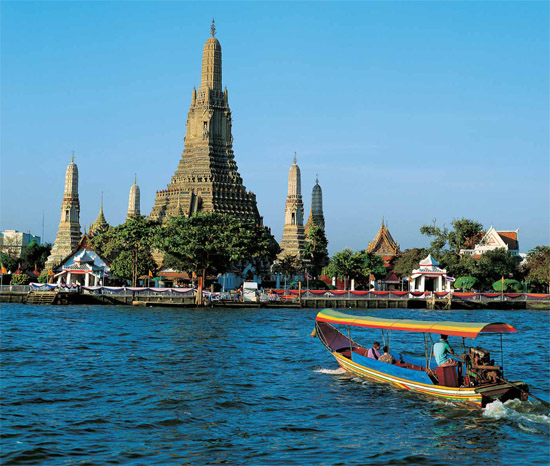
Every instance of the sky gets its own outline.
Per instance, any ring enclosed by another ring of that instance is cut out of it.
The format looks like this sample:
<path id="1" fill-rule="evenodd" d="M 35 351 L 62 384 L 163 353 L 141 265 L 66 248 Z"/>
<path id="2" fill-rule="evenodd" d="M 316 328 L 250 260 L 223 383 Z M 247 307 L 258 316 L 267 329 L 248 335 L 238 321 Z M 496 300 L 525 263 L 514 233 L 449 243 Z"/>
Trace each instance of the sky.
<path id="1" fill-rule="evenodd" d="M 373 240 L 384 218 L 401 249 L 427 246 L 430 240 L 419 233 L 420 226 L 434 222 L 449 226 L 453 219 L 465 217 L 499 229 L 519 230 L 520 251 L 550 244 L 549 2 L 373 2 L 19 2 L 1 1 L 0 230 L 15 229 L 41 235 L 44 215 L 44 239 L 53 243 L 59 222 L 65 171 L 73 150 L 78 167 L 82 228 L 96 219 L 103 191 L 105 217 L 112 226 L 125 221 L 130 187 L 137 173 L 142 213 L 149 215 L 157 190 L 165 189 L 180 160 L 192 90 L 200 85 L 202 49 L 214 17 L 223 55 L 223 86 L 227 86 L 232 114 L 235 158 L 246 188 L 256 194 L 259 211 L 277 239 L 281 241 L 289 170 L 295 151 L 301 171 L 305 213 L 308 217 L 316 174 L 322 187 L 327 236 L 331 255 L 344 248 L 363 249 Z"/>

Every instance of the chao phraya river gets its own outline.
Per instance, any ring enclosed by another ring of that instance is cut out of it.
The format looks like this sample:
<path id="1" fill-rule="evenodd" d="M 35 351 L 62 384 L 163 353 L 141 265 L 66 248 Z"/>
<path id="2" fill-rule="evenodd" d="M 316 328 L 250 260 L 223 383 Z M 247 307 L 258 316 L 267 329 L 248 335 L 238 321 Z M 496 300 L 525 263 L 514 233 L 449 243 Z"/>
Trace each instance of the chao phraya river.
<path id="1" fill-rule="evenodd" d="M 537 401 L 494 403 L 484 409 L 461 407 L 355 378 L 343 373 L 318 340 L 310 337 L 317 310 L 219 309 L 196 310 L 97 306 L 56 306 L 2 305 L 1 316 L 2 381 L 1 464 L 79 465 L 128 464 L 330 465 L 399 464 L 430 465 L 549 464 L 550 411 Z M 438 320 L 505 321 L 518 328 L 519 334 L 505 337 L 506 375 L 510 380 L 525 380 L 541 398 L 550 400 L 549 311 L 423 311 L 419 310 L 369 310 L 370 315 Z M 392 348 L 415 348 L 423 355 L 422 335 L 393 333 Z M 359 331 L 351 335 L 366 345 L 381 335 Z M 494 350 L 501 345 L 490 337 L 480 345 Z"/>

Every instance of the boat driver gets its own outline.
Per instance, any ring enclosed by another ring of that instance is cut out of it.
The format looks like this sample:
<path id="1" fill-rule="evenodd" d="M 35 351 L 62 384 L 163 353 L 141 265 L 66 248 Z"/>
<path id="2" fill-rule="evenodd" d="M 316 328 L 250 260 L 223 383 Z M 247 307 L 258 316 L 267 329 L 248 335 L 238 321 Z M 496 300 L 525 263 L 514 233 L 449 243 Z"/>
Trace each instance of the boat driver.
<path id="1" fill-rule="evenodd" d="M 433 349 L 434 356 L 437 364 L 441 367 L 455 367 L 460 365 L 458 361 L 449 356 L 454 354 L 454 350 L 450 346 L 447 340 L 447 335 L 440 334 L 440 340 L 434 344 Z"/>

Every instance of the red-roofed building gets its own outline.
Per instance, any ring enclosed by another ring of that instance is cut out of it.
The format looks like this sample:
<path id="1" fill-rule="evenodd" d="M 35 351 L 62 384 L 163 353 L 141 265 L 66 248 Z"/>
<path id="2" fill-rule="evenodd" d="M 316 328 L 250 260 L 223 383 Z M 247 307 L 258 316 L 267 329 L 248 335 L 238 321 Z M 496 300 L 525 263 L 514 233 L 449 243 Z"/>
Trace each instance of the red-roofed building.
<path id="1" fill-rule="evenodd" d="M 469 254 L 473 256 L 477 259 L 484 253 L 490 250 L 494 250 L 499 248 L 503 248 L 515 255 L 519 255 L 519 248 L 518 233 L 519 229 L 498 231 L 492 226 L 485 234 L 478 244 L 475 245 L 473 249 L 461 249 L 461 254 Z"/>

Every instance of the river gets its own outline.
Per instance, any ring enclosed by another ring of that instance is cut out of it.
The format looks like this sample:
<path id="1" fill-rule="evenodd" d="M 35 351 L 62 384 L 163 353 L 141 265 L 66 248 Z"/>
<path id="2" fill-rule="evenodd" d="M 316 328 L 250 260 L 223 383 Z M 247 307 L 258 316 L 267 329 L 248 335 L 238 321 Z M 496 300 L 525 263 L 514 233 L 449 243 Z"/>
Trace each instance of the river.
<path id="1" fill-rule="evenodd" d="M 43 306 L 3 304 L 1 311 L 1 343 L 2 357 L 1 402 L 1 464 L 80 465 L 126 464 L 201 465 L 205 464 L 254 465 L 359 465 L 412 464 L 417 465 L 548 464 L 550 451 L 550 410 L 538 401 L 493 403 L 484 409 L 450 404 L 344 374 L 318 340 L 310 337 L 317 310 L 275 309 L 208 309 L 204 310 L 102 306 Z M 388 309 L 368 311 L 369 315 L 429 320 L 504 321 L 516 327 L 519 333 L 504 337 L 506 378 L 528 382 L 534 394 L 550 402 L 550 311 L 433 311 Z M 420 335 L 394 332 L 391 345 L 424 353 Z M 360 329 L 351 337 L 365 344 L 381 337 L 379 333 Z M 475 344 L 500 351 L 500 343 L 489 338 Z"/>

